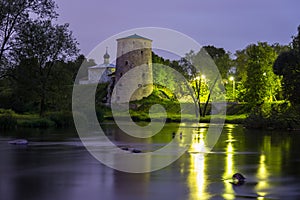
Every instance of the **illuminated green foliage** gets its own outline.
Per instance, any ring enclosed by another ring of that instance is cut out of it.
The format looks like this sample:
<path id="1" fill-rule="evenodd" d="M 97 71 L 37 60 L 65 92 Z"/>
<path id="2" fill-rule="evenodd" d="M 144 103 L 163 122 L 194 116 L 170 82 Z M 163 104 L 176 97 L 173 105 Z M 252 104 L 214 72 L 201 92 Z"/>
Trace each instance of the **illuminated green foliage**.
<path id="1" fill-rule="evenodd" d="M 247 58 L 245 62 L 246 74 L 245 79 L 243 84 L 245 89 L 243 99 L 251 105 L 253 106 L 261 104 L 265 102 L 272 102 L 275 96 L 280 89 L 280 80 L 278 76 L 273 73 L 273 69 L 272 67 L 274 62 L 277 57 L 277 53 L 275 51 L 271 46 L 266 43 L 259 42 L 258 44 L 249 45 L 245 51 Z"/>

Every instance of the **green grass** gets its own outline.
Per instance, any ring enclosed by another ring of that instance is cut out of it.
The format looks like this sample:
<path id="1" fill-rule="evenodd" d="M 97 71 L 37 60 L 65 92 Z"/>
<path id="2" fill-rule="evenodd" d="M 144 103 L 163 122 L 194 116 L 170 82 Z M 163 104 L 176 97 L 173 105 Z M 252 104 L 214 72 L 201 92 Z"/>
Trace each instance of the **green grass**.
<path id="1" fill-rule="evenodd" d="M 19 120 L 17 121 L 17 125 L 18 127 L 22 127 L 39 128 L 45 128 L 54 127 L 56 126 L 55 122 L 52 121 L 46 118 L 30 118 L 32 119 L 28 119 L 24 120 L 25 119 Z"/>
<path id="2" fill-rule="evenodd" d="M 2 126 L 8 128 L 12 128 L 16 126 L 19 127 L 45 128 L 52 127 L 64 127 L 73 125 L 73 118 L 69 114 L 61 113 L 51 113 L 45 117 L 40 117 L 36 114 L 17 114 L 13 113 L 9 119 L 13 120 L 12 122 L 16 121 L 16 124 L 12 123 L 12 125 L 8 124 L 7 120 L 3 122 Z M 168 113 L 166 119 L 163 113 L 156 113 L 152 114 L 150 119 L 148 112 L 131 111 L 131 118 L 136 122 L 143 122 L 158 121 L 162 121 L 166 120 L 166 122 L 181 122 L 181 116 L 184 120 L 189 121 L 195 120 L 195 115 L 186 115 L 180 116 L 182 115 L 175 113 Z M 239 115 L 228 115 L 224 116 L 220 115 L 215 115 L 212 117 L 216 118 L 225 119 L 225 123 L 242 124 L 245 120 L 247 116 L 246 114 L 241 114 Z M 104 119 L 107 121 L 113 121 L 113 117 L 111 112 L 106 111 L 107 114 Z M 208 115 L 202 118 L 200 122 L 205 123 L 209 123 L 212 116 Z M 125 116 L 125 114 L 120 114 L 119 117 Z M 4 114 L 0 114 L 0 116 L 4 116 Z"/>
<path id="3" fill-rule="evenodd" d="M 226 123 L 239 124 L 243 124 L 246 119 L 248 115 L 249 114 L 240 114 L 238 115 L 226 115 L 225 122 Z"/>
<path id="4" fill-rule="evenodd" d="M 6 128 L 23 127 L 41 128 L 56 127 L 65 127 L 72 126 L 73 124 L 73 117 L 71 112 L 56 112 L 48 113 L 43 117 L 41 117 L 37 114 L 18 114 L 10 110 L 4 111 L 2 108 L 0 111 L 0 127 Z"/>
<path id="5" fill-rule="evenodd" d="M 156 113 L 151 115 L 152 118 L 150 120 L 150 116 L 146 113 L 131 112 L 131 117 L 133 121 L 137 122 L 144 121 L 148 122 L 152 120 L 155 121 L 161 121 L 165 119 L 166 119 L 166 122 L 181 122 L 181 116 L 184 121 L 194 121 L 195 119 L 195 115 L 183 115 L 172 113 L 168 113 L 167 117 L 164 116 L 164 113 Z M 207 123 L 209 123 L 212 117 L 216 119 L 220 119 L 225 120 L 225 123 L 240 124 L 242 124 L 245 120 L 247 118 L 247 114 L 240 114 L 238 115 L 210 115 L 206 115 L 205 117 L 201 117 L 201 118 L 200 122 Z M 124 117 L 124 120 L 127 115 L 124 113 L 119 113 L 117 116 L 121 118 Z M 105 117 L 106 120 L 113 120 L 113 116 L 110 112 L 110 115 Z"/>

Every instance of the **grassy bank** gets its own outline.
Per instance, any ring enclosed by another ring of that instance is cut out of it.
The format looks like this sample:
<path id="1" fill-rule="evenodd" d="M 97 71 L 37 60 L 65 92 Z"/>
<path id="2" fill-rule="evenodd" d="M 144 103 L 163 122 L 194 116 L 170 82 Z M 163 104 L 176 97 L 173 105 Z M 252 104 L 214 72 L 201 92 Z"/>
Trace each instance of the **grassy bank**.
<path id="1" fill-rule="evenodd" d="M 42 128 L 59 127 L 67 127 L 74 126 L 73 117 L 71 113 L 63 112 L 58 112 L 48 113 L 43 117 L 41 117 L 37 114 L 17 114 L 11 111 L 4 113 L 0 113 L 0 128 L 4 129 L 8 129 L 18 127 Z M 241 114 L 237 115 L 230 115 L 222 116 L 214 115 L 215 118 L 220 118 L 224 119 L 226 124 L 227 123 L 242 124 L 246 118 L 246 114 Z M 143 121 L 150 122 L 151 120 L 148 113 L 144 112 L 140 113 L 141 112 L 131 111 L 131 117 L 134 121 L 138 122 Z M 106 111 L 105 113 L 100 113 L 98 117 L 99 121 L 114 121 L 113 117 L 110 111 Z M 181 122 L 181 115 L 173 113 L 168 113 L 166 118 L 166 122 Z M 161 113 L 157 113 L 152 116 L 152 120 L 156 121 L 160 121 L 164 119 L 163 114 Z M 212 116 L 208 115 L 201 118 L 201 123 L 209 123 Z M 184 119 L 188 119 L 195 118 L 195 116 L 187 116 L 183 116 Z"/>
<path id="2" fill-rule="evenodd" d="M 130 110 L 129 111 L 132 120 L 137 122 L 142 121 L 146 121 L 148 122 L 152 120 L 157 121 L 166 120 L 166 122 L 181 122 L 181 117 L 185 120 L 189 121 L 193 120 L 194 122 L 196 117 L 194 113 L 195 105 L 192 103 L 188 103 L 183 106 L 185 110 L 192 110 L 193 115 L 180 115 L 182 109 L 178 101 L 172 96 L 168 96 L 168 92 L 164 91 L 161 91 L 161 89 L 155 89 L 153 93 L 148 97 L 138 101 L 131 102 L 129 106 Z M 200 122 L 209 123 L 212 116 L 215 118 L 219 118 L 223 119 L 226 123 L 243 124 L 247 116 L 251 109 L 247 104 L 227 103 L 226 110 L 227 115 L 211 115 L 212 110 L 212 104 L 209 103 L 207 107 L 205 117 L 201 117 Z M 165 108 L 166 114 L 158 110 L 153 111 L 150 118 L 149 111 L 153 105 L 158 104 Z M 115 120 L 110 110 L 107 110 L 104 114 L 104 119 L 108 121 Z M 126 113 L 119 113 L 119 117 L 124 117 L 125 120 Z M 201 104 L 202 110 L 205 104 Z"/>
<path id="3" fill-rule="evenodd" d="M 293 115 L 289 111 L 288 115 L 283 113 L 281 117 L 271 116 L 267 118 L 262 115 L 241 113 L 234 114 L 230 113 L 226 115 L 206 115 L 205 117 L 201 117 L 200 122 L 203 123 L 210 123 L 211 118 L 212 116 L 217 119 L 222 119 L 225 123 L 236 124 L 242 124 L 248 128 L 261 129 L 299 129 L 299 124 Z M 63 112 L 59 112 L 47 113 L 44 117 L 40 117 L 36 114 L 18 114 L 11 112 L 6 113 L 0 113 L 0 129 L 8 129 L 18 127 L 44 128 L 55 127 L 67 127 L 74 126 L 73 117 L 71 113 Z M 168 122 L 181 122 L 181 118 L 180 114 L 174 113 L 167 113 L 166 119 L 162 113 L 156 113 L 151 115 L 152 119 L 147 112 L 141 112 L 134 110 L 130 111 L 132 120 L 136 122 L 143 122 L 141 121 L 150 122 L 151 120 L 156 121 L 161 121 L 165 119 L 167 123 Z M 99 121 L 105 121 L 103 122 L 113 121 L 114 119 L 111 112 L 107 108 L 105 112 L 101 112 L 97 111 Z M 183 115 L 184 120 L 195 119 L 195 116 Z"/>
<path id="4" fill-rule="evenodd" d="M 66 127 L 73 126 L 73 117 L 71 112 L 55 112 L 47 113 L 42 117 L 41 117 L 37 114 L 18 114 L 10 110 L 5 110 L 1 109 L 0 112 L 0 128 L 4 129 L 8 129 L 18 127 L 24 127 L 39 128 L 60 127 Z"/>
<path id="5" fill-rule="evenodd" d="M 253 129 L 287 129 L 291 130 L 300 128 L 300 118 L 299 114 L 300 108 L 293 107 L 289 104 L 285 102 L 276 102 L 272 103 L 259 105 L 256 109 L 250 108 L 248 104 L 244 103 L 227 103 L 226 110 L 226 115 L 209 115 L 212 111 L 212 105 L 208 104 L 205 117 L 201 117 L 200 122 L 205 123 L 210 123 L 212 117 L 215 118 L 224 120 L 225 123 L 238 124 L 243 124 L 246 128 Z M 129 107 L 130 107 L 129 113 L 133 121 L 140 122 L 145 121 L 145 122 L 166 120 L 166 122 L 181 122 L 182 118 L 189 121 L 195 121 L 195 115 L 180 115 L 181 109 L 179 102 L 175 100 L 172 96 L 167 96 L 165 92 L 161 92 L 157 90 L 147 98 L 130 103 Z M 7 129 L 17 127 L 31 127 L 35 128 L 62 127 L 67 127 L 74 126 L 73 116 L 71 112 L 64 111 L 60 112 L 48 112 L 42 117 L 36 114 L 18 114 L 10 110 L 0 109 L 0 129 Z M 110 108 L 104 106 L 101 104 L 96 106 L 96 113 L 99 121 L 115 121 Z M 153 111 L 150 118 L 149 112 L 150 108 L 156 104 L 163 106 L 166 112 L 166 116 L 160 109 Z M 83 121 L 84 119 L 88 123 L 90 116 L 81 116 Z M 119 114 L 119 117 L 126 119 L 128 114 Z M 191 109 L 195 109 L 192 103 L 187 110 Z"/>
<path id="6" fill-rule="evenodd" d="M 137 122 L 142 121 L 148 122 L 152 120 L 159 121 L 166 119 L 166 122 L 181 122 L 181 114 L 180 116 L 181 108 L 179 102 L 167 91 L 162 88 L 154 90 L 150 96 L 141 100 L 132 102 L 130 104 L 130 114 L 132 119 Z M 37 114 L 18 114 L 10 110 L 0 109 L 0 128 L 28 127 L 37 128 L 60 127 L 65 127 L 74 126 L 73 116 L 71 112 L 64 111 L 58 112 L 47 112 L 42 118 Z M 215 116 L 215 117 L 224 119 L 226 123 L 235 123 L 242 124 L 246 118 L 246 112 L 249 110 L 245 104 L 231 104 L 233 103 L 227 105 L 227 113 L 230 115 L 224 116 Z M 99 102 L 96 107 L 96 110 L 98 121 L 113 121 L 114 119 L 110 109 L 104 106 Z M 154 111 L 150 119 L 149 110 L 154 104 L 158 104 L 164 107 L 167 114 L 166 118 L 160 111 Z M 211 118 L 210 114 L 211 110 L 211 105 L 209 104 L 206 111 L 206 116 L 201 118 L 201 122 L 205 123 L 209 123 Z M 188 115 L 182 117 L 186 120 L 195 119 L 195 116 L 186 116 Z M 193 104 L 191 104 L 188 109 L 195 109 Z M 89 122 L 88 117 L 82 117 Z M 104 95 L 100 95 L 101 98 Z"/>
<path id="7" fill-rule="evenodd" d="M 143 122 L 141 121 L 150 122 L 152 118 L 153 121 L 161 121 L 165 119 L 167 123 L 168 122 L 181 122 L 181 116 L 178 114 L 168 114 L 166 118 L 163 117 L 164 113 L 157 113 L 150 118 L 148 114 L 147 113 L 143 113 L 137 114 L 139 113 L 135 113 L 131 115 L 132 120 L 136 122 Z M 218 119 L 223 119 L 225 123 L 238 124 L 243 124 L 247 117 L 247 114 L 239 114 L 235 115 L 213 115 L 213 118 Z M 200 122 L 203 123 L 209 123 L 211 119 L 212 115 L 206 115 L 205 117 L 201 117 Z M 195 116 L 189 116 L 185 115 L 184 117 L 183 115 L 183 119 L 187 121 L 195 120 Z M 112 121 L 114 120 L 113 116 L 110 114 L 106 116 L 105 117 L 105 121 Z M 117 116 L 121 119 L 122 119 L 122 115 Z M 124 120 L 126 119 L 124 115 Z"/>

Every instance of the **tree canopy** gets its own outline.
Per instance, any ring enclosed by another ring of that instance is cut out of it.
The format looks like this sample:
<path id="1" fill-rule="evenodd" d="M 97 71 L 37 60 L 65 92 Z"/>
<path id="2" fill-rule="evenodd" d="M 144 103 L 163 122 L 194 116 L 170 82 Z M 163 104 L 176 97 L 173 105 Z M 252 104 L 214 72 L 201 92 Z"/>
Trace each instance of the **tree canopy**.
<path id="1" fill-rule="evenodd" d="M 64 81 L 68 82 L 73 79 L 74 75 L 70 76 L 63 72 L 70 70 L 67 62 L 75 60 L 78 52 L 77 43 L 68 27 L 68 24 L 59 25 L 52 23 L 58 16 L 55 10 L 57 6 L 53 0 L 19 0 L 15 1 L 9 0 L 5 0 L 0 2 L 0 77 L 9 77 L 9 84 L 11 88 L 11 95 L 14 100 L 12 106 L 21 111 L 28 102 L 39 105 L 39 111 L 41 116 L 45 111 L 47 102 L 51 97 L 52 101 L 58 94 L 63 94 L 57 89 L 62 87 Z"/>
<path id="2" fill-rule="evenodd" d="M 233 65 L 233 62 L 231 58 L 230 57 L 230 53 L 225 51 L 223 48 L 219 48 L 209 45 L 210 46 L 205 46 L 203 47 L 212 58 L 214 61 L 219 70 L 220 74 L 222 77 L 223 78 L 227 78 L 228 73 L 230 69 Z"/>
<path id="3" fill-rule="evenodd" d="M 17 35 L 18 30 L 20 30 L 26 23 L 34 18 L 42 20 L 49 19 L 53 19 L 57 17 L 57 14 L 55 10 L 57 6 L 53 0 L 1 0 L 0 3 L 0 77 L 5 75 L 6 70 L 11 64 L 9 56 L 11 51 L 15 44 L 15 38 Z"/>
<path id="4" fill-rule="evenodd" d="M 298 28 L 298 35 L 293 37 L 292 46 L 290 50 L 281 53 L 276 60 L 273 67 L 274 71 L 274 73 L 283 77 L 283 87 L 285 96 L 291 103 L 296 104 L 300 104 L 300 25 Z"/>
<path id="5" fill-rule="evenodd" d="M 279 79 L 273 72 L 272 66 L 274 62 L 277 57 L 275 50 L 271 46 L 266 43 L 258 42 L 258 44 L 249 45 L 246 49 L 245 52 L 248 58 L 246 61 L 246 70 L 247 74 L 246 79 L 244 83 L 245 91 L 244 99 L 248 102 L 253 105 L 265 103 L 263 102 L 267 101 L 272 101 L 273 96 L 276 92 L 280 86 L 279 83 L 280 83 Z"/>

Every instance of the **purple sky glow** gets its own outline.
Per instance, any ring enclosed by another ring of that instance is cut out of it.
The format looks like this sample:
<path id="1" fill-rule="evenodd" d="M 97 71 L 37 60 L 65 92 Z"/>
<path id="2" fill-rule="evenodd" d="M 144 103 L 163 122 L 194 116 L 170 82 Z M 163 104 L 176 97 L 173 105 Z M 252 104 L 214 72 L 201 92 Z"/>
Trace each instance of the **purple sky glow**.
<path id="1" fill-rule="evenodd" d="M 58 12 L 60 15 L 58 23 L 70 23 L 70 28 L 80 44 L 81 53 L 86 55 L 96 46 L 101 42 L 111 36 L 129 29 L 144 27 L 159 27 L 173 29 L 183 33 L 191 37 L 202 45 L 213 45 L 217 47 L 221 47 L 233 53 L 237 50 L 244 49 L 247 45 L 261 41 L 265 41 L 272 44 L 277 42 L 281 44 L 287 44 L 291 41 L 291 37 L 297 33 L 297 28 L 300 24 L 300 0 L 185 0 L 154 0 L 150 1 L 138 0 L 88 0 L 84 1 L 74 0 L 56 0 L 59 7 Z"/>

